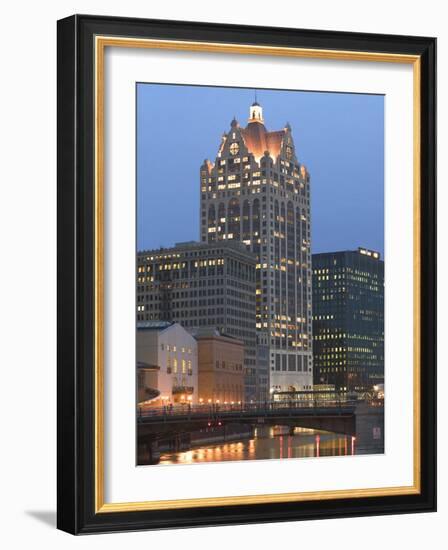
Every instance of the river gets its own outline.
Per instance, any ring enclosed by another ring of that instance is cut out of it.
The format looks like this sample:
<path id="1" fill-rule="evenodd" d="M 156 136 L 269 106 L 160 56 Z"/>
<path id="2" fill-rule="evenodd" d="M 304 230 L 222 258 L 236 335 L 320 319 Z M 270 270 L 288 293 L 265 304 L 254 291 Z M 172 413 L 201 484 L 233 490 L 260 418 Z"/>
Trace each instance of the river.
<path id="1" fill-rule="evenodd" d="M 188 450 L 177 452 L 163 452 L 160 456 L 160 464 L 186 464 L 210 462 L 253 460 L 258 459 L 278 459 L 293 458 L 339 456 L 362 454 L 380 454 L 384 452 L 384 426 L 383 417 L 374 410 L 375 414 L 358 414 L 356 436 L 345 435 L 297 427 L 292 434 L 285 427 L 261 427 L 255 429 L 254 437 L 217 444 L 209 444 Z"/>

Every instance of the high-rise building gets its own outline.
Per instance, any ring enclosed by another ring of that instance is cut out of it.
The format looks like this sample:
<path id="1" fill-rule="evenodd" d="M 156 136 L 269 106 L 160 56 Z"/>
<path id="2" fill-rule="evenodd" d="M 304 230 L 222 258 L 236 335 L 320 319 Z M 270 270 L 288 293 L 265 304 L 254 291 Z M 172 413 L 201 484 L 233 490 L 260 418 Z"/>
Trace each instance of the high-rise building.
<path id="1" fill-rule="evenodd" d="M 201 240 L 206 243 L 242 241 L 257 258 L 256 273 L 256 325 L 262 341 L 268 345 L 269 383 L 271 390 L 304 390 L 312 387 L 312 341 L 310 227 L 310 177 L 304 165 L 299 162 L 289 124 L 277 131 L 268 131 L 264 123 L 262 107 L 256 102 L 251 105 L 248 123 L 244 128 L 234 119 L 228 132 L 223 134 L 215 162 L 206 159 L 200 169 L 201 195 Z"/>
<path id="2" fill-rule="evenodd" d="M 178 322 L 193 335 L 200 328 L 208 327 L 217 329 L 221 334 L 243 341 L 245 349 L 244 360 L 245 400 L 257 400 L 268 391 L 262 387 L 256 372 L 256 329 L 255 325 L 256 271 L 256 258 L 240 242 L 205 243 L 196 242 L 180 243 L 172 248 L 142 251 L 137 254 L 137 322 L 156 320 Z"/>
<path id="3" fill-rule="evenodd" d="M 329 384 L 342 391 L 364 391 L 372 389 L 372 385 L 384 383 L 384 264 L 378 252 L 360 248 L 355 251 L 327 252 L 313 255 L 313 328 L 314 380 L 315 384 Z"/>

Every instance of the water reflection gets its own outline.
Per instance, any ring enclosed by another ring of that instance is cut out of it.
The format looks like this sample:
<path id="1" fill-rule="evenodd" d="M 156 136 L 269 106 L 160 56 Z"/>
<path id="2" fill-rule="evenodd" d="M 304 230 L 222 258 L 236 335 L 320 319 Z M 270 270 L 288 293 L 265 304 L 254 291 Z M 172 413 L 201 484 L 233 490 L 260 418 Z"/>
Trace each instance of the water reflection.
<path id="1" fill-rule="evenodd" d="M 327 432 L 302 428 L 296 428 L 291 434 L 288 429 L 276 428 L 256 429 L 255 437 L 251 439 L 214 445 L 210 445 L 190 450 L 173 453 L 169 452 L 160 454 L 160 464 L 185 464 L 211 462 L 251 460 L 256 459 L 273 459 L 336 456 L 342 456 L 350 454 L 357 454 L 356 437 L 335 434 Z"/>

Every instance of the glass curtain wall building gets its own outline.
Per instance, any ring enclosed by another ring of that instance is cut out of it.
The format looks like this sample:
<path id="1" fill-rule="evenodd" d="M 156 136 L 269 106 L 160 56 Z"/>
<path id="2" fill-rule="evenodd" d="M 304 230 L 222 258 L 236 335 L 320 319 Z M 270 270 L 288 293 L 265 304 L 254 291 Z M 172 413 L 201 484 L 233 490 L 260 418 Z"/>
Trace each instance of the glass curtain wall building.
<path id="1" fill-rule="evenodd" d="M 374 385 L 384 383 L 384 264 L 378 252 L 360 248 L 355 251 L 345 251 L 314 254 L 312 258 L 313 266 L 313 341 L 314 363 L 314 383 L 321 385 L 333 385 L 336 390 L 362 392 L 371 390 Z"/>

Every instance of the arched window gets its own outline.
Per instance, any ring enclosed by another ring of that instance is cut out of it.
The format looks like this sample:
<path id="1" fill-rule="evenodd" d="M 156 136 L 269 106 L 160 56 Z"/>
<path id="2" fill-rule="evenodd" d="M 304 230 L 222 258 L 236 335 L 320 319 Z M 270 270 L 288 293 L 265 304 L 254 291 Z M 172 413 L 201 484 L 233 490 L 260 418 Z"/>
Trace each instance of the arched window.
<path id="1" fill-rule="evenodd" d="M 294 208 L 292 202 L 288 201 L 287 206 L 286 227 L 287 233 L 286 237 L 287 241 L 286 247 L 287 251 L 287 287 L 288 291 L 287 300 L 287 315 L 290 320 L 292 326 L 296 325 L 297 311 L 296 297 L 297 273 L 295 247 L 295 223 Z M 288 348 L 293 348 L 293 341 L 295 341 L 297 337 L 297 328 L 290 329 L 289 328 L 289 333 L 292 337 L 288 339 Z"/>
<path id="2" fill-rule="evenodd" d="M 214 205 L 213 204 L 209 206 L 208 213 L 208 242 L 213 242 L 217 240 L 216 231 L 216 210 Z"/>
<path id="3" fill-rule="evenodd" d="M 237 199 L 230 199 L 228 206 L 228 224 L 227 239 L 234 240 L 240 240 L 241 233 L 240 232 L 240 207 L 239 203 Z"/>
<path id="4" fill-rule="evenodd" d="M 224 234 L 226 234 L 226 223 L 227 225 L 226 216 L 226 209 L 224 203 L 220 203 L 218 207 L 217 231 L 217 238 L 218 240 L 222 240 Z"/>
<path id="5" fill-rule="evenodd" d="M 287 204 L 286 229 L 287 231 L 287 253 L 288 259 L 294 260 L 295 256 L 295 226 L 294 209 L 293 205 L 290 200 Z"/>
<path id="6" fill-rule="evenodd" d="M 246 200 L 243 202 L 242 221 L 242 240 L 245 241 L 252 241 L 251 237 L 250 224 L 250 207 L 249 202 L 250 201 Z"/>
<path id="7" fill-rule="evenodd" d="M 261 238 L 260 215 L 260 203 L 259 199 L 255 199 L 252 206 L 252 251 L 259 256 L 260 250 L 260 245 L 259 241 Z"/>

